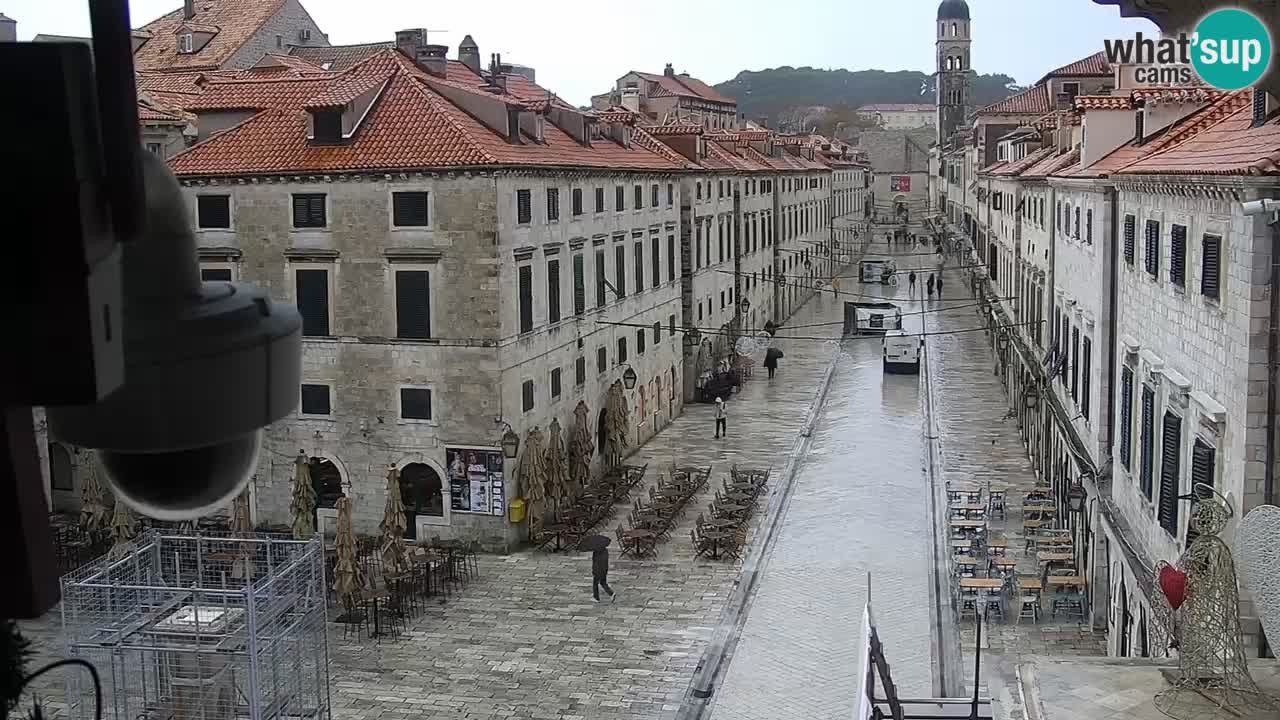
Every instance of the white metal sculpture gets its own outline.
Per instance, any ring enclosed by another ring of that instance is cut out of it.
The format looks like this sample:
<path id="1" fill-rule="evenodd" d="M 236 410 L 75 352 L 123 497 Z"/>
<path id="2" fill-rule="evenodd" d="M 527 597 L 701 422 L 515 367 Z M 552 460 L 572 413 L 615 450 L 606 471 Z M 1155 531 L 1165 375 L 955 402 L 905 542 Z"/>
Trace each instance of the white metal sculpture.
<path id="1" fill-rule="evenodd" d="M 1280 507 L 1264 505 L 1256 508 L 1246 515 L 1236 532 L 1236 546 L 1243 584 L 1250 595 L 1266 636 L 1280 643 Z"/>

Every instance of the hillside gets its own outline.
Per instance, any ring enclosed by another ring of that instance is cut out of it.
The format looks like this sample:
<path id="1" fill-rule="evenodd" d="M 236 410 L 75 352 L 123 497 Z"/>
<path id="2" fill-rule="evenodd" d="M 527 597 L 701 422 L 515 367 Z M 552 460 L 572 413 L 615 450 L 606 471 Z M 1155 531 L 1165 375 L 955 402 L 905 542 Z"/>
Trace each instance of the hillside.
<path id="1" fill-rule="evenodd" d="M 829 70 L 807 67 L 784 66 L 760 71 L 742 71 L 733 79 L 715 86 L 716 90 L 737 100 L 739 112 L 750 118 L 767 117 L 774 120 L 799 108 L 854 108 L 873 103 L 934 103 L 934 76 L 917 71 L 847 70 L 843 69 Z M 997 101 L 1019 90 L 1011 77 L 1001 74 L 975 76 L 975 105 L 979 107 Z"/>

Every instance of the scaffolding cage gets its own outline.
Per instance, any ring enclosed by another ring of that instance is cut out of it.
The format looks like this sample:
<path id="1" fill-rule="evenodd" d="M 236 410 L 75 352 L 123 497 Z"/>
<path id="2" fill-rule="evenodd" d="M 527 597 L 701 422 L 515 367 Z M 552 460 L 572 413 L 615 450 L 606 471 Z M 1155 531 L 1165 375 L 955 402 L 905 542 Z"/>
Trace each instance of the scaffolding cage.
<path id="1" fill-rule="evenodd" d="M 98 669 L 102 685 L 102 717 L 124 720 L 264 720 L 272 718 L 312 718 L 328 720 L 330 708 L 326 628 L 326 601 L 323 548 L 319 539 L 301 541 L 261 534 L 188 534 L 148 530 L 124 552 L 103 557 L 62 577 L 62 622 L 67 656 L 87 660 Z M 95 702 L 93 685 L 86 674 L 70 673 L 66 682 L 68 717 L 93 718 Z"/>

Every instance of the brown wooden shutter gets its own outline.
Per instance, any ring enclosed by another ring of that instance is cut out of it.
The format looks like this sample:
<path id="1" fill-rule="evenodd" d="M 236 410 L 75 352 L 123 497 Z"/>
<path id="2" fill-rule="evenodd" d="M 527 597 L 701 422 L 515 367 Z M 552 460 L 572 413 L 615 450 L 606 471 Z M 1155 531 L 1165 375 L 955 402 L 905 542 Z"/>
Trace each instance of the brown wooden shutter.
<path id="1" fill-rule="evenodd" d="M 1182 418 L 1170 412 L 1165 413 L 1162 425 L 1162 457 L 1158 519 L 1162 528 L 1176 539 L 1178 531 L 1178 503 L 1180 472 Z"/>

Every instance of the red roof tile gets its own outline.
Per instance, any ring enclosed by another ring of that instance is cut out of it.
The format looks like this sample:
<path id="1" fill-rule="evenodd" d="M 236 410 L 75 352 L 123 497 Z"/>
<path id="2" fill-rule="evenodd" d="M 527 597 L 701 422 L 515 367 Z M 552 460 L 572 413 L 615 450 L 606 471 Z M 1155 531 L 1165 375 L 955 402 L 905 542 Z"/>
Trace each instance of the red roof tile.
<path id="1" fill-rule="evenodd" d="M 1001 176 L 1018 176 L 1031 167 L 1051 156 L 1056 155 L 1057 147 L 1052 146 L 1039 149 L 1018 160 L 1007 163 L 989 174 Z"/>
<path id="2" fill-rule="evenodd" d="M 1141 100 L 1151 103 L 1185 103 L 1212 102 L 1220 98 L 1225 94 L 1223 91 L 1208 87 L 1168 87 L 1166 88 L 1141 88 L 1133 90 L 1131 94 L 1134 100 Z"/>
<path id="3" fill-rule="evenodd" d="M 306 72 L 325 72 L 325 69 L 303 58 L 290 55 L 266 53 L 254 67 L 244 71 L 283 68 Z"/>
<path id="4" fill-rule="evenodd" d="M 1235 175 L 1280 175 L 1280 122 L 1274 121 L 1253 128 L 1251 106 L 1245 105 L 1226 118 L 1161 151 L 1153 153 L 1121 169 L 1120 174 Z"/>
<path id="5" fill-rule="evenodd" d="M 1096 77 L 1108 77 L 1113 75 L 1113 70 L 1106 58 L 1105 52 L 1101 51 L 1090 56 L 1057 68 L 1044 76 L 1037 84 L 1042 84 L 1051 78 Z"/>
<path id="6" fill-rule="evenodd" d="M 723 95 L 701 81 L 686 75 L 669 76 L 635 71 L 636 75 L 657 85 L 663 92 L 650 91 L 650 97 L 660 97 L 666 95 L 671 95 L 697 98 L 713 102 L 735 104 L 736 106 L 736 101 Z"/>
<path id="7" fill-rule="evenodd" d="M 656 136 L 677 135 L 698 135 L 704 132 L 703 126 L 690 124 L 675 124 L 671 125 L 646 125 L 645 130 L 651 134 Z"/>
<path id="8" fill-rule="evenodd" d="M 308 100 L 302 107 L 307 110 L 342 107 L 375 88 L 385 85 L 392 73 L 388 72 L 384 75 L 357 74 L 352 77 L 345 78 L 329 85 L 325 90 Z"/>
<path id="9" fill-rule="evenodd" d="M 982 108 L 978 110 L 978 114 L 1034 114 L 1039 116 L 1049 112 L 1053 109 L 1046 86 L 1041 84 L 1028 89 Z"/>
<path id="10" fill-rule="evenodd" d="M 134 66 L 140 70 L 159 70 L 213 68 L 222 67 L 284 4 L 284 0 L 203 0 L 195 3 L 195 16 L 189 21 L 184 20 L 184 11 L 181 7 L 145 25 L 140 29 L 152 33 L 152 37 L 144 42 L 134 54 Z M 178 54 L 177 49 L 177 31 L 183 24 L 217 28 L 217 32 L 202 49 L 191 54 Z"/>
<path id="11" fill-rule="evenodd" d="M 1080 151 L 1078 147 L 1071 151 L 1059 154 L 1051 154 L 1033 165 L 1023 170 L 1020 176 L 1025 179 L 1032 179 L 1043 178 L 1054 174 L 1063 168 L 1068 167 L 1079 162 Z"/>
<path id="12" fill-rule="evenodd" d="M 383 50 L 394 48 L 394 42 L 381 42 L 365 44 L 321 47 L 299 46 L 291 47 L 289 52 L 290 56 L 297 57 L 322 68 L 328 63 L 328 70 L 339 71 L 344 71 L 366 60 L 373 55 Z"/>
<path id="13" fill-rule="evenodd" d="M 1124 95 L 1080 95 L 1075 98 L 1074 107 L 1078 110 L 1132 110 L 1134 107 L 1132 98 Z"/>

